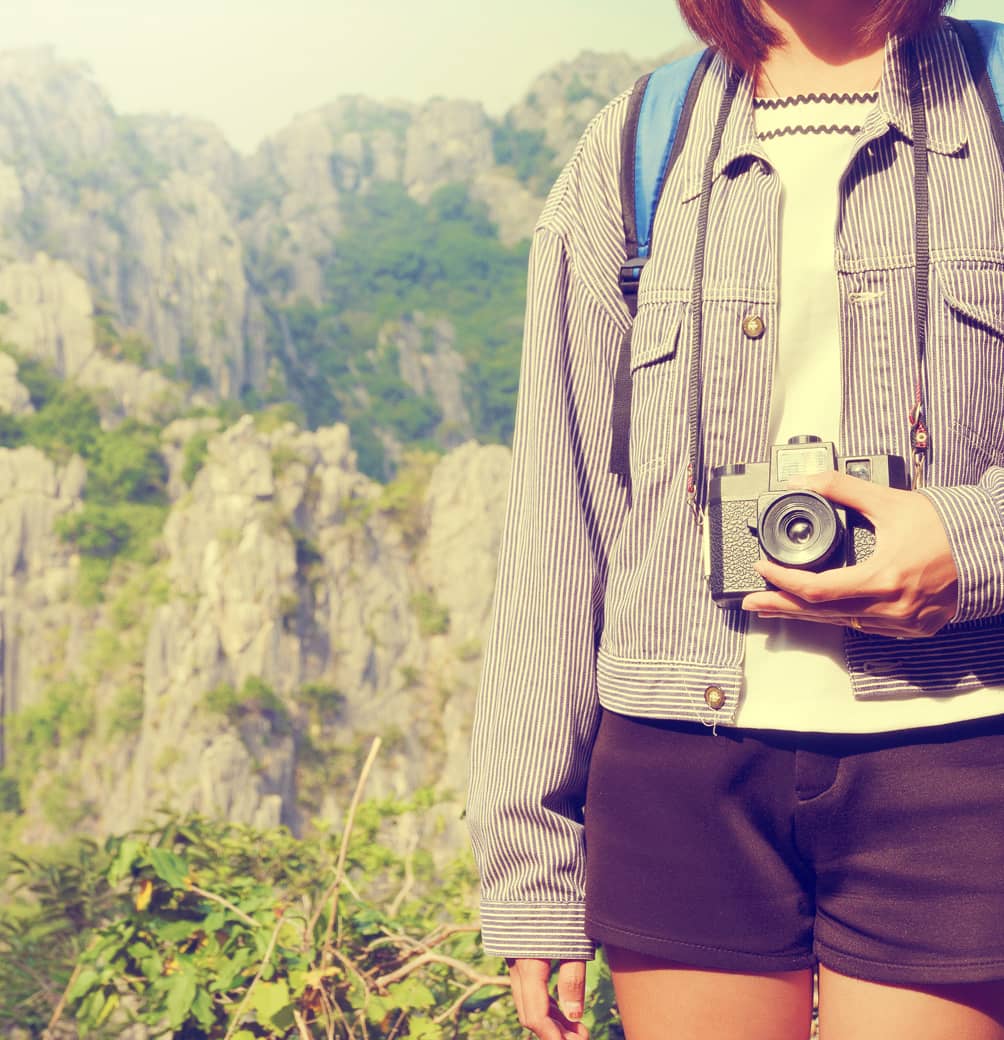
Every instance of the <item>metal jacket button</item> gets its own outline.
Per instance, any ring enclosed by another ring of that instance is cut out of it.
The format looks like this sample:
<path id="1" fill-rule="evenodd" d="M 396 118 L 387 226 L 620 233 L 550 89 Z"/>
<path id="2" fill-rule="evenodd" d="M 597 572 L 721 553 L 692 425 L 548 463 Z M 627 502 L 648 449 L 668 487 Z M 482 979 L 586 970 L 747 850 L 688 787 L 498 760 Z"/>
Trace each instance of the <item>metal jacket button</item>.
<path id="1" fill-rule="evenodd" d="M 763 336 L 766 327 L 763 318 L 759 315 L 755 314 L 751 314 L 744 319 L 742 325 L 743 331 L 747 338 L 755 340 Z"/>
<path id="2" fill-rule="evenodd" d="M 704 698 L 709 708 L 715 711 L 719 711 L 724 707 L 726 700 L 726 694 L 720 687 L 713 685 L 707 687 L 704 694 Z"/>

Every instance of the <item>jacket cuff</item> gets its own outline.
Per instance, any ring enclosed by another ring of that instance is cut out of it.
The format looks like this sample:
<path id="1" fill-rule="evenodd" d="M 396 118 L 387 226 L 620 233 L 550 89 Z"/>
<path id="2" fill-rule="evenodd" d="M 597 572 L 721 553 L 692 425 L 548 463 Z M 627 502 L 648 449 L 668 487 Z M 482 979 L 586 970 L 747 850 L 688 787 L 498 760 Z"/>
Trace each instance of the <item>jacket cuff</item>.
<path id="1" fill-rule="evenodd" d="M 543 903 L 518 903 L 482 901 L 481 916 L 483 944 L 486 954 L 502 957 L 571 960 L 591 960 L 595 953 L 595 945 L 585 934 L 585 905 L 577 902 Z"/>
<path id="2" fill-rule="evenodd" d="M 933 504 L 945 529 L 958 573 L 958 593 L 957 612 L 950 623 L 954 624 L 1004 614 L 1004 519 L 1000 504 L 991 489 L 982 484 L 947 487 L 930 487 L 920 490 Z"/>

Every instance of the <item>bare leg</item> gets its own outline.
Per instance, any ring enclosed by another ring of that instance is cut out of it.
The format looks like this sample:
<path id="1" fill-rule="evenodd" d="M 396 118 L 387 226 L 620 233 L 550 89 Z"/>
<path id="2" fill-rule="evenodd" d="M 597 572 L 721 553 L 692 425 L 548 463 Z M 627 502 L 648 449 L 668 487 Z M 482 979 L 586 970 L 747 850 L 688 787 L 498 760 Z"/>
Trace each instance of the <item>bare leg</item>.
<path id="1" fill-rule="evenodd" d="M 819 970 L 819 1010 L 820 1040 L 889 1040 L 894 1037 L 908 1037 L 915 1040 L 1004 1040 L 1004 981 L 978 984 L 913 987 L 892 986 L 850 978 L 821 966 Z"/>
<path id="2" fill-rule="evenodd" d="M 764 975 L 749 975 L 696 969 L 606 945 L 605 950 L 610 967 L 627 1040 L 803 1040 L 809 1037 L 812 1006 L 812 970 Z"/>

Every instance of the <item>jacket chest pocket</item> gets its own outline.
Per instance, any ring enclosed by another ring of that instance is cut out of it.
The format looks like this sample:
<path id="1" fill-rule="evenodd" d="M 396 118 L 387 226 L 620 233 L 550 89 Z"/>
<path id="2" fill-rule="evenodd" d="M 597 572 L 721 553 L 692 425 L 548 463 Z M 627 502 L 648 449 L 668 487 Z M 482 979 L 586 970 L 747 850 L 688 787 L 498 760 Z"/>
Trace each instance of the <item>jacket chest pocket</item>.
<path id="1" fill-rule="evenodd" d="M 685 366 L 678 357 L 687 305 L 684 301 L 645 303 L 639 307 L 632 331 L 630 360 L 632 384 L 630 431 L 630 454 L 632 476 L 638 477 L 665 464 L 672 449 L 677 449 L 686 405 Z"/>
<path id="2" fill-rule="evenodd" d="M 933 434 L 940 434 L 941 443 L 931 439 L 940 484 L 975 483 L 989 466 L 1004 466 L 1004 267 L 952 267 L 945 265 L 938 268 L 931 308 L 929 391 L 934 407 L 932 416 Z"/>

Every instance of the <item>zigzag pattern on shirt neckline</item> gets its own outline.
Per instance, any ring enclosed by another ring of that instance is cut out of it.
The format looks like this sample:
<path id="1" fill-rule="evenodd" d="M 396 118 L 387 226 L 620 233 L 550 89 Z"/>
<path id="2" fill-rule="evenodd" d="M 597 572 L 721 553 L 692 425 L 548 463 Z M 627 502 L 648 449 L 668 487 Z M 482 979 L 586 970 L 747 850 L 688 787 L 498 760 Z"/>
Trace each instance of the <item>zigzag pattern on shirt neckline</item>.
<path id="1" fill-rule="evenodd" d="M 863 127 L 847 125 L 840 126 L 835 125 L 827 126 L 787 126 L 768 131 L 757 133 L 758 140 L 763 141 L 789 135 L 809 135 L 842 134 L 857 135 Z"/>
<path id="2" fill-rule="evenodd" d="M 849 103 L 874 103 L 878 98 L 878 90 L 866 93 L 818 94 L 812 93 L 780 98 L 754 98 L 753 103 L 755 109 L 773 110 L 787 108 L 798 104 L 823 102 L 840 104 Z"/>

